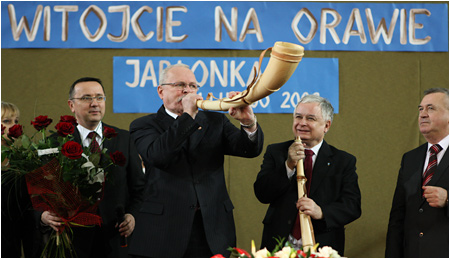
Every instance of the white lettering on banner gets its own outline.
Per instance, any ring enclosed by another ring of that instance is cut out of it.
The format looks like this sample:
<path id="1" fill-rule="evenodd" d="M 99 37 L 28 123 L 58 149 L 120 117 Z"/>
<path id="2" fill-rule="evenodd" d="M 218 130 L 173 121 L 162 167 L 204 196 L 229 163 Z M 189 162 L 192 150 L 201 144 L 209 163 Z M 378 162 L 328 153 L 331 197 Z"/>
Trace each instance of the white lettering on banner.
<path id="1" fill-rule="evenodd" d="M 282 103 L 280 104 L 280 108 L 284 109 L 288 109 L 295 108 L 297 104 L 304 96 L 309 95 L 309 93 L 307 92 L 303 92 L 301 96 L 301 98 L 299 92 L 288 92 L 286 91 L 282 93 L 283 99 Z M 263 109 L 269 106 L 270 104 L 270 96 L 266 97 L 257 101 L 252 104 L 251 105 L 252 108 L 257 108 L 259 104 Z M 313 95 L 315 95 L 320 96 L 320 92 L 314 92 Z"/>
<path id="2" fill-rule="evenodd" d="M 57 5 L 55 6 L 54 7 L 54 11 L 57 12 L 62 12 L 62 25 L 61 38 L 63 42 L 67 41 L 68 35 L 68 28 L 69 24 L 68 19 L 68 13 L 71 12 L 77 12 L 78 10 L 78 6 L 74 5 L 68 6 L 70 5 Z"/>
<path id="3" fill-rule="evenodd" d="M 120 36 L 115 36 L 111 34 L 107 34 L 108 40 L 109 39 L 114 42 L 121 42 L 125 41 L 128 37 L 129 33 L 130 21 L 130 6 L 126 5 L 122 5 L 120 6 L 111 6 L 107 9 L 110 13 L 117 12 L 121 12 L 123 13 L 122 24 L 121 29 L 122 27 L 122 32 Z"/>
<path id="4" fill-rule="evenodd" d="M 174 35 L 174 28 L 179 27 L 177 31 L 189 31 L 193 28 L 184 28 L 181 20 L 175 20 L 175 13 L 180 12 L 185 17 L 190 15 L 186 6 L 180 6 L 156 7 L 156 13 L 150 6 L 143 6 L 131 15 L 130 5 L 112 5 L 107 8 L 107 13 L 116 13 L 113 18 L 107 17 L 104 11 L 98 5 L 90 5 L 83 10 L 79 10 L 79 5 L 55 5 L 52 11 L 50 6 L 37 5 L 32 23 L 30 28 L 27 17 L 23 16 L 17 19 L 14 4 L 7 4 L 11 30 L 14 41 L 19 41 L 23 31 L 29 43 L 35 41 L 41 21 L 43 19 L 43 41 L 51 41 L 50 33 L 53 25 L 51 24 L 52 16 L 56 13 L 61 13 L 61 38 L 64 42 L 68 40 L 70 30 L 69 17 L 79 14 L 79 26 L 85 38 L 92 42 L 96 42 L 103 38 L 107 29 L 114 29 L 108 27 L 108 19 L 117 20 L 116 16 L 121 16 L 120 35 L 107 34 L 106 38 L 112 42 L 123 42 L 128 39 L 131 30 L 140 41 L 145 42 L 151 40 L 156 33 L 156 41 L 177 42 L 185 41 L 189 37 L 189 33 Z M 342 17 L 337 10 L 329 8 L 322 8 L 319 23 L 308 8 L 302 8 L 293 18 L 290 25 L 293 33 L 302 45 L 312 42 L 319 28 L 319 39 L 321 44 L 326 44 L 330 34 L 335 44 L 348 44 L 351 36 L 358 37 L 362 44 L 368 42 L 364 26 L 367 22 L 368 36 L 373 44 L 378 43 L 381 35 L 386 44 L 391 44 L 397 22 L 401 23 L 398 30 L 400 44 L 425 45 L 430 41 L 432 37 L 416 38 L 416 30 L 424 29 L 423 24 L 415 22 L 418 15 L 431 16 L 431 12 L 426 8 L 397 9 L 393 10 L 389 27 L 387 27 L 385 18 L 381 18 L 377 26 L 375 26 L 372 8 L 364 9 L 365 19 L 361 14 L 361 9 L 357 8 L 352 9 L 342 35 L 338 35 L 336 29 L 341 25 Z M 214 41 L 222 42 L 223 27 L 232 41 L 244 42 L 249 34 L 254 34 L 258 42 L 264 42 L 263 29 L 259 21 L 257 11 L 253 7 L 248 9 L 238 37 L 238 8 L 233 6 L 230 10 L 231 14 L 228 19 L 221 6 L 216 6 L 214 10 Z M 145 33 L 139 21 L 144 12 L 154 18 L 155 22 L 149 24 L 155 28 Z M 89 16 L 94 16 L 99 22 L 93 34 L 85 21 Z M 308 20 L 310 24 L 308 33 L 301 31 L 299 25 L 302 19 Z M 355 24 L 358 29 L 353 29 Z"/>
<path id="5" fill-rule="evenodd" d="M 134 67 L 134 78 L 132 83 L 126 82 L 125 83 L 128 87 L 133 88 L 134 88 L 138 85 L 139 81 L 139 74 L 140 74 L 139 70 L 140 61 L 138 60 L 126 60 L 126 64 L 129 65 L 133 65 Z"/>
<path id="6" fill-rule="evenodd" d="M 407 22 L 406 9 L 400 9 L 400 27 L 399 31 L 400 39 L 400 43 L 404 45 L 407 44 L 406 35 L 408 35 L 409 43 L 415 45 L 423 45 L 427 43 L 432 39 L 429 35 L 423 39 L 416 39 L 416 29 L 423 29 L 423 24 L 419 24 L 415 22 L 417 14 L 431 15 L 430 11 L 426 9 L 411 9 L 408 22 L 408 27 L 406 26 Z M 291 24 L 292 29 L 299 42 L 306 44 L 312 41 L 317 31 L 317 21 L 311 12 L 306 8 L 302 8 L 295 16 Z M 381 19 L 376 30 L 375 27 L 371 9 L 366 7 L 365 11 L 371 42 L 374 44 L 378 43 L 381 34 L 386 44 L 391 43 L 398 17 L 399 9 L 394 9 L 389 29 L 386 26 L 386 22 L 384 18 Z M 323 8 L 321 12 L 320 27 L 320 44 L 326 44 L 327 40 L 327 30 L 330 34 L 336 44 L 340 44 L 340 39 L 335 29 L 340 24 L 342 17 L 335 9 Z M 344 44 L 348 44 L 350 36 L 359 36 L 361 43 L 366 44 L 367 40 L 364 28 L 364 24 L 359 9 L 355 8 L 351 12 L 342 40 Z M 298 26 L 303 16 L 307 18 L 311 25 L 308 35 L 305 37 L 300 31 Z M 329 14 L 333 19 L 331 22 L 326 19 Z M 352 29 L 355 22 L 358 29 L 353 31 Z"/>
<path id="7" fill-rule="evenodd" d="M 215 79 L 218 78 L 219 82 L 222 87 L 236 87 L 236 79 L 241 87 L 247 86 L 252 80 L 254 76 L 254 72 L 253 67 L 257 68 L 259 66 L 259 62 L 255 60 L 250 74 L 247 80 L 247 83 L 245 83 L 239 71 L 246 63 L 245 61 L 241 61 L 237 67 L 236 64 L 236 60 L 231 60 L 229 63 L 227 60 L 223 60 L 222 65 L 222 72 L 214 59 L 209 62 L 209 70 L 204 61 L 198 59 L 191 68 L 194 73 L 200 68 L 202 76 L 197 79 L 200 86 L 205 85 L 209 78 L 209 87 L 216 87 Z M 167 60 L 160 60 L 158 68 L 159 73 L 156 74 L 153 62 L 150 58 L 147 62 L 141 76 L 140 65 L 140 60 L 136 59 L 126 59 L 125 64 L 133 66 L 133 80 L 125 82 L 126 86 L 133 88 L 138 86 L 143 87 L 147 86 L 147 81 L 151 81 L 151 86 L 156 87 L 158 86 L 158 76 L 163 69 L 172 64 Z M 179 59 L 177 63 L 183 63 Z"/>
<path id="8" fill-rule="evenodd" d="M 9 3 L 8 7 L 8 11 L 10 19 L 11 28 L 14 40 L 18 41 L 23 30 L 25 30 L 26 38 L 27 36 L 28 41 L 34 41 L 36 36 L 42 14 L 43 7 L 42 5 L 38 5 L 36 9 L 36 11 L 32 25 L 31 30 L 30 29 L 28 23 L 28 21 L 26 17 L 22 17 L 18 25 L 17 22 L 14 5 Z"/>
<path id="9" fill-rule="evenodd" d="M 215 41 L 220 42 L 222 41 L 222 26 L 223 24 L 228 35 L 232 41 L 237 41 L 237 32 L 238 10 L 236 7 L 231 8 L 231 24 L 227 19 L 221 7 L 216 5 L 215 12 L 215 18 L 214 16 L 215 24 Z M 256 12 L 254 8 L 250 8 L 247 14 L 240 33 L 239 41 L 243 42 L 248 34 L 255 34 L 259 43 L 264 41 L 259 21 Z M 253 23 L 254 27 L 252 30 L 250 27 L 251 23 Z"/>
<path id="10" fill-rule="evenodd" d="M 98 7 L 95 5 L 90 5 L 81 15 L 79 23 L 83 33 L 88 40 L 94 42 L 98 41 L 103 35 L 105 33 L 107 25 L 107 21 L 105 13 Z M 96 15 L 99 19 L 100 21 L 99 28 L 97 28 L 96 33 L 92 35 L 86 23 L 87 16 L 91 13 L 91 12 Z"/>

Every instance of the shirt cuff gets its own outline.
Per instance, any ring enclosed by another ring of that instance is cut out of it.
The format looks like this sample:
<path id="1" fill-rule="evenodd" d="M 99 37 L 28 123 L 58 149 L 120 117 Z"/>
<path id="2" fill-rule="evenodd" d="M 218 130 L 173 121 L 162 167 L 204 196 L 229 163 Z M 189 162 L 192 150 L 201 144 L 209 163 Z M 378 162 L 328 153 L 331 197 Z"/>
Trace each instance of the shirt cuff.
<path id="1" fill-rule="evenodd" d="M 296 169 L 295 171 L 295 167 L 294 169 L 290 169 L 287 164 L 287 161 L 285 161 L 285 164 L 287 175 L 288 178 L 291 179 L 295 173 Z"/>
<path id="2" fill-rule="evenodd" d="M 249 139 L 253 142 L 255 142 L 257 139 L 256 132 L 257 134 L 257 129 L 253 132 L 248 132 L 245 128 L 244 130 L 247 134 Z"/>

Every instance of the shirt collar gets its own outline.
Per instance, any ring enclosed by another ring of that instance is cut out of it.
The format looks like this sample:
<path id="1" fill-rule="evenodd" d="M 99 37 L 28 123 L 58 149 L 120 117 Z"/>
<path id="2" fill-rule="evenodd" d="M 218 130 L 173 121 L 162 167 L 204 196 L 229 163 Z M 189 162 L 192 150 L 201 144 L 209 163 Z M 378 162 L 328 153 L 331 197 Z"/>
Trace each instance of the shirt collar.
<path id="1" fill-rule="evenodd" d="M 79 124 L 78 123 L 77 128 L 80 134 L 81 141 L 84 141 L 87 137 L 90 132 L 94 131 L 98 134 L 97 139 L 98 137 L 101 139 L 103 138 L 102 123 L 103 122 L 99 122 L 99 123 L 95 130 L 90 130 L 86 128 Z"/>
<path id="2" fill-rule="evenodd" d="M 318 153 L 323 143 L 323 139 L 320 143 L 310 149 L 311 150 L 313 151 L 315 155 L 318 155 Z"/>
<path id="3" fill-rule="evenodd" d="M 178 115 L 170 111 L 166 108 L 165 109 L 166 113 L 175 119 L 177 119 Z"/>
<path id="4" fill-rule="evenodd" d="M 444 154 L 447 149 L 448 149 L 449 143 L 449 135 L 446 136 L 446 137 L 441 140 L 438 144 L 441 146 L 441 147 Z M 427 149 L 429 153 L 429 150 L 433 144 L 428 143 L 428 149 Z"/>

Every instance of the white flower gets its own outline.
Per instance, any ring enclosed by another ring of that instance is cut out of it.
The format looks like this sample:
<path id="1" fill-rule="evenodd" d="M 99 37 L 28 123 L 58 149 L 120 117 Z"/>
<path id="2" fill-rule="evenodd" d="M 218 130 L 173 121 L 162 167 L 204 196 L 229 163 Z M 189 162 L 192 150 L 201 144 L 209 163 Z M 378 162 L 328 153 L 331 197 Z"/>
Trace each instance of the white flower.
<path id="1" fill-rule="evenodd" d="M 294 257 L 295 255 L 295 250 L 291 249 L 291 247 L 285 246 L 287 247 L 283 247 L 283 249 L 275 253 L 274 256 L 280 258 L 290 258 L 290 257 L 293 251 L 294 253 Z"/>
<path id="2" fill-rule="evenodd" d="M 91 170 L 95 169 L 95 167 L 93 163 L 89 161 L 85 163 L 80 167 L 83 168 L 87 168 L 87 172 L 88 170 L 89 174 Z"/>
<path id="3" fill-rule="evenodd" d="M 258 250 L 258 251 L 254 253 L 254 258 L 267 258 L 269 253 L 269 250 L 268 252 L 267 248 L 263 248 L 265 249 Z"/>
<path id="4" fill-rule="evenodd" d="M 47 148 L 49 149 L 37 150 L 38 156 L 46 155 L 51 154 L 59 153 L 58 148 Z"/>
<path id="5" fill-rule="evenodd" d="M 93 163 L 89 161 L 80 166 L 82 167 L 80 168 L 86 168 L 88 172 L 87 180 L 89 181 L 89 184 L 93 184 L 97 182 L 102 183 L 105 179 L 104 169 L 102 168 L 100 168 L 96 169 Z M 91 179 L 90 175 L 93 175 L 92 179 Z"/>
<path id="6" fill-rule="evenodd" d="M 318 253 L 315 254 L 319 257 L 328 258 L 339 258 L 341 257 L 336 250 L 335 250 L 328 246 L 324 246 L 324 247 L 318 249 Z"/>
<path id="7" fill-rule="evenodd" d="M 100 183 L 104 182 L 105 179 L 104 170 L 103 168 L 98 168 L 97 173 L 94 177 L 92 181 L 89 182 L 92 184 L 96 182 L 99 182 Z"/>

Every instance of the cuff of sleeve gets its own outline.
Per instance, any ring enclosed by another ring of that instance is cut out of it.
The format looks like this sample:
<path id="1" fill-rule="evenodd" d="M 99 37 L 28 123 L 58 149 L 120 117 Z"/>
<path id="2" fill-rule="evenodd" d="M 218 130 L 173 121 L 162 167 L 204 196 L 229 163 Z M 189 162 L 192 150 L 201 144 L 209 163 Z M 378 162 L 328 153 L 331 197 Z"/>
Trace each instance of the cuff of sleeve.
<path id="1" fill-rule="evenodd" d="M 287 161 L 285 161 L 286 173 L 287 171 L 287 176 L 290 180 L 294 175 L 295 173 L 295 169 L 290 169 L 287 164 Z"/>

